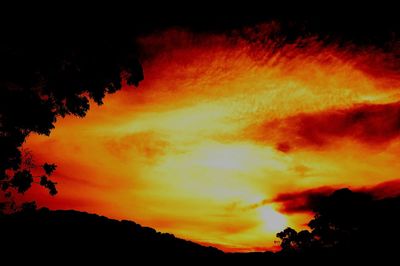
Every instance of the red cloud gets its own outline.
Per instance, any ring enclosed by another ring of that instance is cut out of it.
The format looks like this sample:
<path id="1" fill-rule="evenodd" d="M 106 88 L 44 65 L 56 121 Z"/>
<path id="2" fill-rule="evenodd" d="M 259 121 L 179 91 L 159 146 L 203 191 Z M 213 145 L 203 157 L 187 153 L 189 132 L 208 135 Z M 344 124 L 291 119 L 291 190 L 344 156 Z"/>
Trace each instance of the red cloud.
<path id="1" fill-rule="evenodd" d="M 318 187 L 320 188 L 311 189 L 297 192 L 289 193 L 284 193 L 280 194 L 275 198 L 272 201 L 276 203 L 279 203 L 281 207 L 279 211 L 283 213 L 287 213 L 289 214 L 293 213 L 310 212 L 312 211 L 313 203 L 320 198 L 328 195 L 335 191 L 335 188 L 329 187 Z"/>
<path id="2" fill-rule="evenodd" d="M 279 203 L 281 207 L 279 211 L 287 214 L 307 212 L 311 212 L 315 206 L 321 199 L 329 195 L 339 188 L 331 187 L 319 187 L 317 188 L 300 191 L 288 193 L 284 193 L 280 194 L 272 200 L 272 202 Z M 353 188 L 351 189 L 356 192 L 361 192 L 372 195 L 375 198 L 379 199 L 391 197 L 395 197 L 400 196 L 400 179 L 384 182 L 371 187 Z M 270 203 L 271 201 L 263 201 Z"/>
<path id="3" fill-rule="evenodd" d="M 270 132 L 274 132 L 274 136 L 278 136 L 276 142 L 276 149 L 286 153 L 298 148 L 309 147 L 321 147 L 329 144 L 334 140 L 342 138 L 351 138 L 360 142 L 371 145 L 384 144 L 398 137 L 400 133 L 400 102 L 386 104 L 366 104 L 347 109 L 332 110 L 309 114 L 301 114 L 281 120 L 276 120 L 263 125 L 261 131 L 261 139 L 271 139 Z"/>
<path id="4" fill-rule="evenodd" d="M 396 179 L 396 180 L 387 181 L 376 185 L 371 187 L 362 188 L 358 189 L 358 191 L 363 192 L 365 192 L 373 195 L 374 197 L 379 199 L 389 197 L 395 197 L 400 196 L 400 179 Z"/>

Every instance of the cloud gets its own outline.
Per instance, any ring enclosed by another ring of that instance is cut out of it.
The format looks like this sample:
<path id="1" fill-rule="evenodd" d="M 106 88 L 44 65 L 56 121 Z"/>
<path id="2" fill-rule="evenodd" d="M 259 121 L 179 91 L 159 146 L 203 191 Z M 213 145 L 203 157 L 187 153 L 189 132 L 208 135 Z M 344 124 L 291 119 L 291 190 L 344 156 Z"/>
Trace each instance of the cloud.
<path id="1" fill-rule="evenodd" d="M 145 158 L 149 160 L 154 160 L 159 156 L 165 153 L 165 149 L 169 144 L 154 132 L 138 132 L 136 133 L 130 134 L 123 136 L 119 138 L 110 138 L 105 141 L 104 144 L 105 147 L 110 154 L 118 159 L 123 161 L 131 159 L 130 156 L 140 156 L 140 158 Z"/>
<path id="2" fill-rule="evenodd" d="M 320 187 L 301 191 L 285 193 L 278 194 L 274 199 L 270 200 L 264 200 L 262 204 L 270 203 L 271 202 L 278 203 L 280 207 L 279 211 L 283 213 L 290 214 L 298 213 L 311 212 L 321 199 L 331 194 L 336 190 L 340 188 L 336 187 L 323 186 L 325 187 Z M 361 187 L 351 188 L 352 191 L 357 192 L 368 194 L 372 196 L 377 199 L 387 198 L 400 196 L 400 179 L 384 182 L 373 186 L 365 187 Z"/>
<path id="3" fill-rule="evenodd" d="M 281 208 L 279 210 L 280 212 L 290 214 L 295 213 L 308 212 L 312 211 L 313 203 L 320 198 L 329 195 L 336 189 L 332 187 L 320 187 L 318 188 L 310 189 L 302 191 L 290 193 L 282 193 L 277 195 L 272 201 L 280 204 Z"/>
<path id="4" fill-rule="evenodd" d="M 387 143 L 399 136 L 400 132 L 400 102 L 386 104 L 371 104 L 357 105 L 351 108 L 322 111 L 317 113 L 304 113 L 279 120 L 270 121 L 262 125 L 256 138 L 257 139 L 269 141 L 272 139 L 276 140 L 276 149 L 281 152 L 288 153 L 294 150 L 302 148 L 321 148 L 330 144 L 334 143 L 335 140 L 347 138 L 369 145 L 379 145 Z"/>
<path id="5" fill-rule="evenodd" d="M 60 119 L 50 137 L 54 142 L 51 146 L 37 137 L 30 139 L 30 147 L 34 152 L 43 154 L 43 160 L 58 163 L 60 194 L 73 198 L 95 199 L 94 205 L 72 205 L 77 209 L 96 212 L 115 218 L 126 218 L 194 240 L 223 244 L 225 249 L 232 247 L 254 250 L 259 246 L 273 245 L 276 231 L 268 215 L 282 217 L 274 212 L 286 203 L 288 211 L 302 211 L 308 208 L 307 193 L 293 205 L 296 197 L 278 195 L 283 192 L 292 192 L 295 187 L 314 187 L 337 184 L 369 185 L 396 175 L 400 165 L 394 163 L 399 153 L 395 150 L 380 150 L 366 158 L 364 149 L 348 145 L 333 145 L 332 153 L 317 153 L 314 147 L 325 147 L 335 138 L 351 135 L 357 126 L 346 124 L 345 113 L 358 107 L 343 109 L 369 99 L 373 104 L 398 101 L 397 87 L 391 82 L 382 87 L 375 82 L 386 78 L 386 69 L 375 76 L 366 75 L 358 66 L 370 65 L 380 70 L 380 64 L 370 64 L 365 54 L 377 60 L 381 58 L 379 51 L 358 52 L 334 45 L 326 45 L 313 37 L 281 43 L 277 25 L 262 25 L 253 29 L 240 30 L 227 34 L 200 34 L 174 29 L 145 36 L 138 41 L 143 50 L 143 64 L 146 78 L 134 92 L 126 86 L 116 94 L 108 95 L 101 107 L 93 106 L 84 120 L 71 117 Z M 288 225 L 303 226 L 305 215 L 288 216 Z M 251 129 L 255 129 L 264 143 L 254 142 Z M 379 114 L 366 111 L 364 124 Z M 310 134 L 320 138 L 322 142 L 315 141 Z M 309 149 L 302 153 L 296 151 L 305 147 Z M 51 200 L 58 202 L 59 196 Z M 273 202 L 279 196 L 280 202 Z M 393 127 L 396 122 L 388 122 Z M 253 126 L 263 124 L 261 128 Z"/>
<path id="6" fill-rule="evenodd" d="M 363 192 L 365 192 L 373 195 L 374 197 L 379 199 L 389 197 L 395 197 L 400 196 L 400 179 L 394 179 L 396 180 L 387 181 L 376 185 L 371 187 L 359 188 L 358 191 Z"/>

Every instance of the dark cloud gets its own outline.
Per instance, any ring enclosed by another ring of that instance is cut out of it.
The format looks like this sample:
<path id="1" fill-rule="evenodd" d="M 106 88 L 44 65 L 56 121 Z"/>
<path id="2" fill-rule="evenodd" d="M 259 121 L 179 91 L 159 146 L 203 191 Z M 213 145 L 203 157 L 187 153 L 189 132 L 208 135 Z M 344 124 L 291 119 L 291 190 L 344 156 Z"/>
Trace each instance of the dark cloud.
<path id="1" fill-rule="evenodd" d="M 320 187 L 316 188 L 297 192 L 289 193 L 282 193 L 272 200 L 272 202 L 279 203 L 281 207 L 279 211 L 285 213 L 292 214 L 290 213 L 310 212 L 312 211 L 314 202 L 319 201 L 317 200 L 328 195 L 335 191 L 335 188 L 329 187 Z"/>
<path id="2" fill-rule="evenodd" d="M 371 187 L 367 187 L 358 189 L 359 192 L 363 192 L 371 194 L 376 198 L 380 199 L 383 198 L 392 197 L 396 197 L 400 196 L 400 179 L 394 179 L 396 180 L 387 181 L 376 185 Z"/>
<path id="3" fill-rule="evenodd" d="M 276 149 L 286 153 L 298 148 L 309 147 L 320 147 L 328 145 L 334 140 L 342 138 L 350 138 L 363 143 L 371 145 L 377 145 L 384 144 L 398 137 L 400 133 L 400 102 L 386 104 L 374 104 L 362 105 L 347 109 L 332 110 L 309 114 L 301 114 L 278 121 L 269 122 L 263 125 L 261 131 L 264 132 L 271 132 L 271 128 L 275 128 L 280 134 L 278 134 L 282 140 L 277 140 Z M 268 135 L 265 139 L 269 139 Z"/>
<path id="4" fill-rule="evenodd" d="M 264 204 L 274 202 L 280 204 L 280 211 L 287 214 L 298 213 L 311 212 L 317 207 L 321 200 L 332 194 L 332 193 L 338 189 L 338 187 L 331 187 L 325 186 L 301 191 L 285 193 L 280 194 L 271 201 L 263 201 Z M 355 192 L 366 194 L 378 199 L 396 197 L 400 196 L 400 179 L 384 182 L 373 186 L 357 188 L 351 189 Z"/>

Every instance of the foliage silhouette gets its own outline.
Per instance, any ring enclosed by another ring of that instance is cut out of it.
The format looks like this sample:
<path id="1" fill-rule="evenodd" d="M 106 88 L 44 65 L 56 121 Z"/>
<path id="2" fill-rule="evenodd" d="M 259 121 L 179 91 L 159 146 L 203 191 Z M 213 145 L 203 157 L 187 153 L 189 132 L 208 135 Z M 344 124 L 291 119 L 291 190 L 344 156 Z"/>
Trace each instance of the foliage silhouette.
<path id="1" fill-rule="evenodd" d="M 282 254 L 296 254 L 300 256 L 307 254 L 314 256 L 318 254 L 330 254 L 338 258 L 346 257 L 351 258 L 359 257 L 366 258 L 395 256 L 400 236 L 400 229 L 398 225 L 400 222 L 400 197 L 377 199 L 373 198 L 370 194 L 363 192 L 354 192 L 348 189 L 340 189 L 328 196 L 314 197 L 312 202 L 309 203 L 315 215 L 308 225 L 312 231 L 305 231 L 297 232 L 290 228 L 278 233 L 277 237 L 281 239 Z"/>
<path id="2" fill-rule="evenodd" d="M 34 182 L 46 188 L 52 196 L 56 194 L 56 183 L 50 180 L 50 176 L 56 168 L 55 164 L 45 163 L 42 167 L 43 174 L 37 174 L 40 167 L 35 164 L 29 151 L 22 151 L 21 147 L 29 133 L 49 135 L 58 117 L 63 117 L 67 115 L 84 116 L 89 108 L 89 99 L 100 105 L 106 93 L 113 93 L 121 88 L 121 83 L 123 79 L 129 84 L 137 85 L 143 78 L 143 71 L 137 58 L 135 45 L 128 34 L 123 35 L 118 32 L 99 32 L 82 30 L 78 28 L 66 29 L 52 32 L 49 28 L 31 28 L 27 27 L 4 36 L 0 45 L 0 181 L 2 198 L 11 198 L 12 192 L 25 193 Z"/>

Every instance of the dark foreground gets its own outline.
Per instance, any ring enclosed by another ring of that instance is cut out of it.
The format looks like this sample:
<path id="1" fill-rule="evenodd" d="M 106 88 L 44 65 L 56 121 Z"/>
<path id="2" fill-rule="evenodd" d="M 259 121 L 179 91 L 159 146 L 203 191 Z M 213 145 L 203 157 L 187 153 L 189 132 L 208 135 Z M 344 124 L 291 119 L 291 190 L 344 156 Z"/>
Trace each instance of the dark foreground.
<path id="1" fill-rule="evenodd" d="M 283 265 L 303 264 L 310 265 L 327 265 L 350 262 L 349 260 L 363 261 L 378 256 L 381 261 L 387 260 L 390 256 L 379 254 L 366 254 L 362 256 L 358 253 L 351 257 L 351 252 L 340 254 L 328 249 L 299 254 L 295 253 L 273 253 L 269 252 L 261 253 L 225 253 L 213 247 L 207 247 L 188 241 L 174 237 L 172 234 L 160 233 L 151 228 L 141 226 L 131 221 L 119 221 L 96 215 L 71 210 L 67 211 L 62 210 L 54 211 L 45 208 L 37 210 L 29 210 L 7 215 L 1 214 L 0 218 L 1 250 L 0 248 L 1 261 L 11 261 L 18 265 L 23 262 L 59 265 L 66 263 L 73 263 L 73 265 L 102 263 L 109 262 L 113 265 L 145 265 L 156 262 L 167 263 L 182 263 L 186 265 L 201 264 L 213 264 L 217 262 L 224 265 L 230 264 L 251 265 Z"/>

